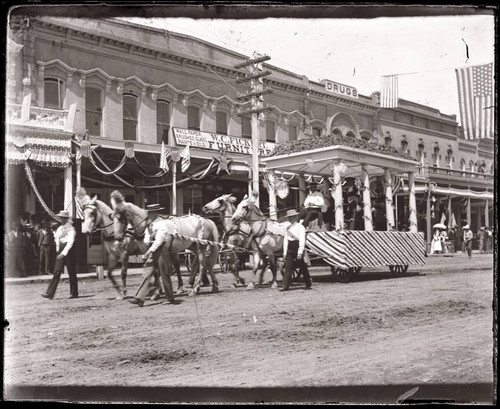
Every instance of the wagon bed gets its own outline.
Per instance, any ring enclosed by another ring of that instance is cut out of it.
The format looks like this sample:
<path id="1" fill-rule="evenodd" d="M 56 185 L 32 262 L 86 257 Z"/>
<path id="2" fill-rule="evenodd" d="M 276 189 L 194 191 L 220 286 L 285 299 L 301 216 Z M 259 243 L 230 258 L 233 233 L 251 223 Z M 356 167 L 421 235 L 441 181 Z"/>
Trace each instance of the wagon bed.
<path id="1" fill-rule="evenodd" d="M 322 258 L 331 266 L 332 272 L 339 282 L 347 282 L 354 275 L 360 272 L 362 267 L 389 266 L 391 273 L 406 273 L 409 264 L 416 264 L 421 265 L 425 264 L 426 250 L 425 242 L 422 233 L 417 233 L 390 231 L 364 231 L 342 230 L 340 231 L 329 231 L 307 232 L 306 246 L 308 251 Z"/>

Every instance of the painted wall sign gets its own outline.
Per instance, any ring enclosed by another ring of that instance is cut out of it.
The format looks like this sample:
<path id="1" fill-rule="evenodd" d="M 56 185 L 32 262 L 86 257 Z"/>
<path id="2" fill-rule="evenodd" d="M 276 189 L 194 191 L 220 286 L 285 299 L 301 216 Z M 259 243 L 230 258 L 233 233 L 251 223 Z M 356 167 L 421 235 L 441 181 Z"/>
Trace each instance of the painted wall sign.
<path id="1" fill-rule="evenodd" d="M 327 80 L 324 80 L 326 90 L 335 94 L 358 99 L 358 93 L 356 88 L 348 86 Z"/>
<path id="2" fill-rule="evenodd" d="M 175 139 L 176 145 L 187 145 L 198 148 L 221 151 L 224 150 L 228 152 L 252 155 L 252 141 L 251 139 L 198 131 L 181 128 L 172 128 Z M 272 152 L 276 144 L 260 140 L 259 145 L 259 155 L 267 155 Z"/>

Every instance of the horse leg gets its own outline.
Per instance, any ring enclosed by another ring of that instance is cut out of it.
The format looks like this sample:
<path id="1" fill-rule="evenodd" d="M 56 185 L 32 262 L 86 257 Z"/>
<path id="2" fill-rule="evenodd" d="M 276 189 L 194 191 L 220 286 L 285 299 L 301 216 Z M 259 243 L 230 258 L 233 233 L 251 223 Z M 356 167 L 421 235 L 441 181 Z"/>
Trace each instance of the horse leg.
<path id="1" fill-rule="evenodd" d="M 208 261 L 208 271 L 212 279 L 212 293 L 214 293 L 218 292 L 219 288 L 218 287 L 218 281 L 215 275 L 214 269 L 213 268 L 216 262 L 218 255 L 219 250 L 217 245 L 212 245 L 214 246 L 210 246 L 210 255 Z"/>
<path id="2" fill-rule="evenodd" d="M 256 274 L 257 276 L 257 284 L 260 285 L 262 284 L 263 278 L 268 265 L 269 265 L 269 262 L 268 257 L 264 256 L 262 258 L 262 268 L 257 270 Z"/>
<path id="3" fill-rule="evenodd" d="M 122 283 L 122 289 L 121 294 L 122 292 L 122 298 L 126 297 L 127 295 L 127 283 L 126 285 L 127 277 L 128 261 L 128 257 L 122 259 L 121 277 Z"/>
<path id="4" fill-rule="evenodd" d="M 276 288 L 278 287 L 277 278 L 277 263 L 276 258 L 274 255 L 270 255 L 269 258 L 270 262 L 270 266 L 273 278 L 272 279 L 271 288 Z"/>
<path id="5" fill-rule="evenodd" d="M 170 255 L 172 260 L 173 268 L 175 269 L 177 277 L 178 284 L 178 288 L 176 292 L 177 295 L 182 294 L 184 291 L 183 286 L 183 282 L 181 274 L 180 263 L 179 257 L 177 253 L 171 253 Z"/>
<path id="6" fill-rule="evenodd" d="M 253 262 L 252 275 L 252 279 L 251 283 L 247 285 L 248 290 L 249 289 L 254 289 L 255 285 L 255 280 L 257 271 L 261 260 L 261 256 L 259 251 L 258 250 L 254 250 L 253 257 Z"/>
<path id="7" fill-rule="evenodd" d="M 117 283 L 112 274 L 112 273 L 115 268 L 117 264 L 117 257 L 114 255 L 109 255 L 108 266 L 108 270 L 107 275 L 110 280 L 112 284 L 114 289 L 118 292 L 119 296 L 121 296 L 121 291 L 120 287 Z"/>

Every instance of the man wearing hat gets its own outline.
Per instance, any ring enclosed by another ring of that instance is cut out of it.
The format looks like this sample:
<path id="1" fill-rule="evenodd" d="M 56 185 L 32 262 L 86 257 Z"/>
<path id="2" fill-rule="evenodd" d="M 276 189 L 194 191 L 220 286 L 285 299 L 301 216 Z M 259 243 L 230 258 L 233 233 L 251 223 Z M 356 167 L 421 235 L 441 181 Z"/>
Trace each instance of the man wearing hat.
<path id="1" fill-rule="evenodd" d="M 463 227 L 464 234 L 463 232 L 463 238 L 466 250 L 469 258 L 471 258 L 472 248 L 472 244 L 473 234 L 471 230 L 470 231 L 470 227 L 468 224 Z"/>
<path id="2" fill-rule="evenodd" d="M 45 293 L 41 294 L 45 298 L 51 299 L 54 297 L 60 278 L 60 277 L 64 270 L 64 266 L 66 266 L 68 270 L 70 287 L 70 298 L 78 298 L 78 285 L 76 271 L 76 259 L 74 247 L 76 236 L 76 231 L 70 219 L 69 212 L 62 210 L 55 216 L 60 219 L 61 224 L 57 229 L 54 235 L 54 238 L 57 254 L 53 274 L 53 276 Z"/>
<path id="3" fill-rule="evenodd" d="M 286 229 L 283 246 L 283 253 L 285 261 L 284 273 L 282 287 L 279 291 L 288 291 L 292 280 L 292 273 L 295 265 L 299 266 L 299 272 L 303 277 L 307 289 L 310 289 L 312 284 L 308 268 L 304 261 L 305 246 L 306 240 L 306 229 L 300 222 L 299 224 L 300 213 L 293 209 L 287 211 L 285 216 L 290 223 Z"/>
<path id="4" fill-rule="evenodd" d="M 169 274 L 167 262 L 170 258 L 168 254 L 168 249 L 163 244 L 168 234 L 168 228 L 166 224 L 171 221 L 168 219 L 159 218 L 159 211 L 164 210 L 159 204 L 146 205 L 146 209 L 150 223 L 145 231 L 144 243 L 147 244 L 153 242 L 151 246 L 142 257 L 145 262 L 151 253 L 153 254 L 153 266 L 151 271 L 144 276 L 139 288 L 133 298 L 128 301 L 134 304 L 138 305 L 142 307 L 150 288 L 149 279 L 155 270 L 160 272 L 161 278 L 163 285 L 163 290 L 168 303 L 174 304 L 174 294 L 170 274 Z"/>
<path id="5" fill-rule="evenodd" d="M 306 198 L 303 205 L 306 210 L 306 215 L 303 222 L 304 227 L 308 228 L 310 222 L 317 219 L 318 221 L 318 226 L 321 228 L 323 224 L 323 218 L 322 214 L 323 210 L 326 206 L 325 203 L 325 199 L 322 193 L 317 190 L 317 183 L 311 183 L 309 189 L 310 187 L 310 192 Z"/>

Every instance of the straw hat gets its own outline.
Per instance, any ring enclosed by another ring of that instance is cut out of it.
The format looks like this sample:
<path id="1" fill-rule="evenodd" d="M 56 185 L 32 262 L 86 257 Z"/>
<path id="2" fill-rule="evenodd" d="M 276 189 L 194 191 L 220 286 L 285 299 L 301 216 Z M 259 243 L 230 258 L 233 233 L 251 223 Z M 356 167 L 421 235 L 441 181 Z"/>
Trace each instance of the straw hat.
<path id="1" fill-rule="evenodd" d="M 466 225 L 461 229 L 466 230 L 470 230 L 470 226 L 468 224 Z"/>
<path id="2" fill-rule="evenodd" d="M 63 218 L 69 218 L 70 216 L 69 211 L 61 210 L 56 216 Z"/>
<path id="3" fill-rule="evenodd" d="M 287 210 L 286 213 L 285 217 L 287 218 L 292 217 L 299 215 L 300 215 L 300 213 L 294 209 L 290 209 L 292 210 Z"/>
<path id="4" fill-rule="evenodd" d="M 161 208 L 159 204 L 151 204 L 146 206 L 146 210 L 149 212 L 155 212 L 166 209 L 162 207 Z"/>

